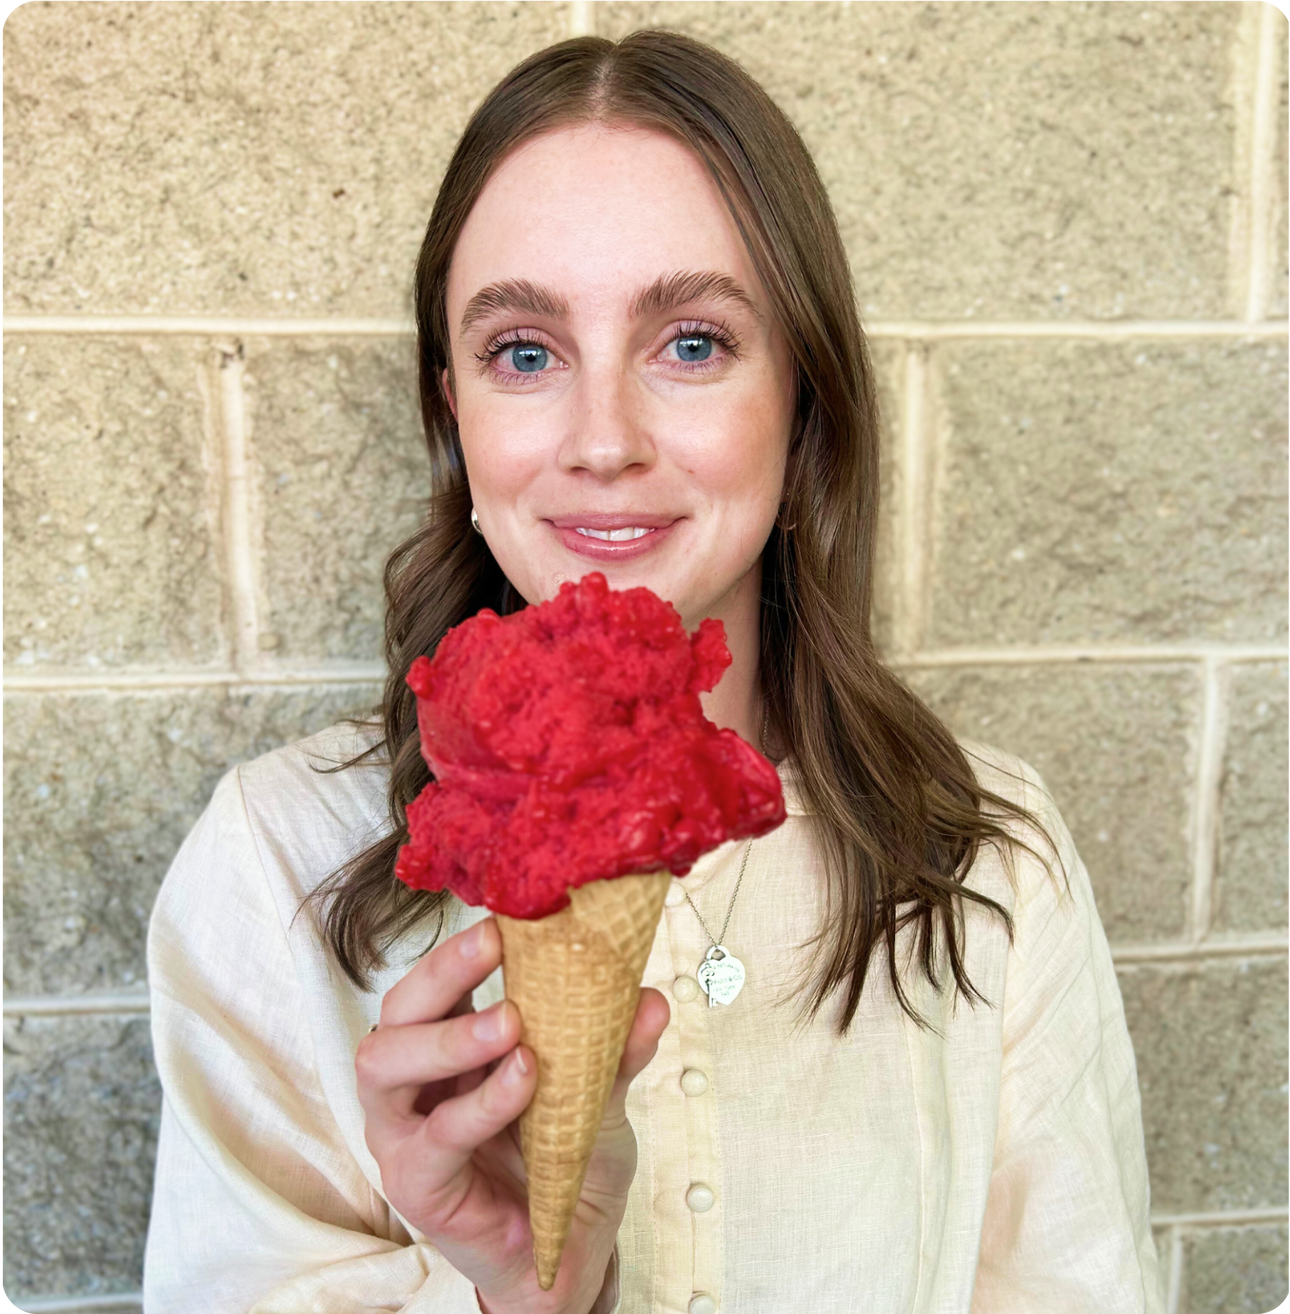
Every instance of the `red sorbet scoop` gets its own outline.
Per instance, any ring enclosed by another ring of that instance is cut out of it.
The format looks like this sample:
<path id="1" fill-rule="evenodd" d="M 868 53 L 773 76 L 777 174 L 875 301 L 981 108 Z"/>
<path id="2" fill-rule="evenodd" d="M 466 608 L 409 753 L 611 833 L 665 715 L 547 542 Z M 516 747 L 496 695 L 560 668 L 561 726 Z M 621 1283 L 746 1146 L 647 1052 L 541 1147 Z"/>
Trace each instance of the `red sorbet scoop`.
<path id="1" fill-rule="evenodd" d="M 700 855 L 730 839 L 761 836 L 781 823 L 786 813 L 775 767 L 731 730 L 720 730 L 703 716 L 698 695 L 714 687 L 731 660 L 720 621 L 706 620 L 688 637 L 676 610 L 645 588 L 611 591 L 601 573 L 561 587 L 557 598 L 502 618 L 488 608 L 444 635 L 433 660 L 417 657 L 406 679 L 416 694 L 422 753 L 435 778 L 408 808 L 410 841 L 399 850 L 395 874 L 414 889 L 450 890 L 465 902 L 521 919 L 541 918 L 570 904 L 567 891 L 594 880 L 664 870 L 683 875 Z"/>

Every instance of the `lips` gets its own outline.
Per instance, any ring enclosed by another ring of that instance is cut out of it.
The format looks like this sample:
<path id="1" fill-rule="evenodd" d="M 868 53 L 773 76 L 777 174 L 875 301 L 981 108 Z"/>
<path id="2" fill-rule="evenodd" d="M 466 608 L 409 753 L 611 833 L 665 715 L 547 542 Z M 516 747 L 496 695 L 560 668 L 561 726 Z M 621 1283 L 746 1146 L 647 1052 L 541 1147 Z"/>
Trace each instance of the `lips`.
<path id="1" fill-rule="evenodd" d="M 659 529 L 670 525 L 680 518 L 674 514 L 655 514 L 642 511 L 632 511 L 616 513 L 592 511 L 588 510 L 547 518 L 558 529 L 571 529 L 582 528 L 609 531 L 631 528 Z"/>
<path id="2" fill-rule="evenodd" d="M 548 520 L 564 547 L 580 556 L 599 562 L 621 561 L 651 552 L 662 543 L 682 517 L 641 512 L 610 513 L 586 511 L 552 517 Z"/>

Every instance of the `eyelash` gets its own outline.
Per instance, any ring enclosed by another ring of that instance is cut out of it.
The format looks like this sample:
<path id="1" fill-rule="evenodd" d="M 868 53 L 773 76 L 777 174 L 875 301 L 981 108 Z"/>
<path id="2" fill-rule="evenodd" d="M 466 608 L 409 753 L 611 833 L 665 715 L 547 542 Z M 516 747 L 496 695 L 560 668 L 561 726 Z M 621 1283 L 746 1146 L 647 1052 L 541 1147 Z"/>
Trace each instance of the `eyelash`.
<path id="1" fill-rule="evenodd" d="M 669 338 L 665 346 L 685 337 L 698 336 L 708 337 L 731 356 L 737 358 L 739 344 L 732 331 L 724 324 L 694 321 L 680 325 L 674 335 Z M 488 340 L 483 351 L 474 355 L 485 369 L 492 368 L 494 362 L 506 349 L 519 345 L 534 345 L 553 350 L 537 336 L 510 329 L 501 331 Z M 522 381 L 521 386 L 529 386 L 530 381 L 535 381 L 548 371 L 530 373 L 495 371 L 504 374 L 508 380 Z M 690 362 L 684 372 L 694 374 L 706 373 L 722 364 L 718 361 Z"/>

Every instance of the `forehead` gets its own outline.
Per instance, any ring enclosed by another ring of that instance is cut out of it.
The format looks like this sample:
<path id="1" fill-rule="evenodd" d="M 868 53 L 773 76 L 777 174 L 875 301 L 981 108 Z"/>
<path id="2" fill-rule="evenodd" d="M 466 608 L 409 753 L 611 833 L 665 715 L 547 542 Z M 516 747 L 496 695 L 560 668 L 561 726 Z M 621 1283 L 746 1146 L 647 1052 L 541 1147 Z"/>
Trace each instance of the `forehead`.
<path id="1" fill-rule="evenodd" d="M 561 289 L 575 311 L 614 304 L 664 270 L 699 268 L 727 272 L 758 298 L 762 293 L 736 225 L 706 165 L 688 148 L 668 134 L 648 129 L 594 124 L 556 130 L 523 144 L 502 162 L 477 200 L 458 239 L 448 277 L 449 316 L 455 324 L 464 301 L 483 285 L 508 278 L 525 279 Z"/>

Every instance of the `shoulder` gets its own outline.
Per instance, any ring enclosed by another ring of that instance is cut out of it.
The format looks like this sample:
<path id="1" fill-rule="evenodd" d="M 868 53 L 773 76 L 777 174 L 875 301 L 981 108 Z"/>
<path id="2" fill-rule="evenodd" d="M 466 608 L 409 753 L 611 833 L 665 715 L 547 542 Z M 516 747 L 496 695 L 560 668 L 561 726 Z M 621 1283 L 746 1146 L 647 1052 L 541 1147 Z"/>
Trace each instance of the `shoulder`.
<path id="1" fill-rule="evenodd" d="M 380 743 L 380 730 L 341 723 L 235 768 L 247 816 L 266 868 L 287 868 L 301 895 L 390 829 L 385 798 L 390 764 L 380 748 L 353 765 L 345 765 Z"/>
<path id="2" fill-rule="evenodd" d="M 272 883 L 284 883 L 301 896 L 390 829 L 385 797 L 389 773 L 388 760 L 379 748 L 353 765 L 346 765 L 380 743 L 380 730 L 342 723 L 233 767 L 219 783 L 208 810 L 211 821 L 220 829 L 241 831 L 253 846 L 259 863 Z"/>
<path id="3" fill-rule="evenodd" d="M 1064 824 L 1052 795 L 1040 774 L 1032 765 L 1016 755 L 973 740 L 958 740 L 982 792 L 1005 801 L 1010 806 L 1006 811 L 987 799 L 982 810 L 1016 839 L 1032 845 L 1041 840 L 1048 848 L 1061 847 L 1060 841 L 1066 837 Z M 1025 819 L 1019 818 L 1013 809 L 1024 811 Z"/>
<path id="4" fill-rule="evenodd" d="M 388 761 L 382 750 L 368 752 L 381 742 L 381 732 L 377 727 L 337 723 L 309 737 L 283 746 L 237 766 L 230 774 L 235 775 L 251 804 L 272 800 L 296 802 L 309 809 L 340 807 L 345 814 L 367 815 L 382 806 L 388 774 Z M 355 766 L 345 765 L 366 754 Z"/>
<path id="5" fill-rule="evenodd" d="M 1042 806 L 1045 800 L 1050 801 L 1047 790 L 1038 772 L 1027 762 L 1012 753 L 973 740 L 959 739 L 959 745 L 967 758 L 978 785 L 983 789 L 1029 811 Z"/>
<path id="6" fill-rule="evenodd" d="M 1026 817 L 1003 815 L 997 807 L 993 810 L 1005 832 L 1015 841 L 1004 855 L 991 845 L 983 848 L 975 864 L 1007 879 L 1016 926 L 1011 956 L 1024 971 L 1020 979 L 1038 974 L 1045 964 L 1053 972 L 1081 970 L 1079 966 L 1095 960 L 1100 980 L 1113 972 L 1091 882 L 1060 809 L 1037 770 L 1017 757 L 980 744 L 961 742 L 982 788 L 1026 810 Z M 977 885 L 976 868 L 968 879 Z"/>
<path id="7" fill-rule="evenodd" d="M 1072 839 L 1052 795 L 1037 769 L 1016 755 L 976 741 L 959 740 L 980 790 L 1011 805 L 1006 810 L 987 798 L 981 807 L 987 818 L 998 823 L 1011 842 L 1005 853 L 987 844 L 977 858 L 977 869 L 990 868 L 992 874 L 1003 877 L 1019 905 L 1026 905 L 1038 896 L 1060 897 L 1060 893 L 1070 893 L 1069 880 L 1072 866 L 1078 863 Z M 985 871 L 976 870 L 971 878 L 974 886 Z"/>

